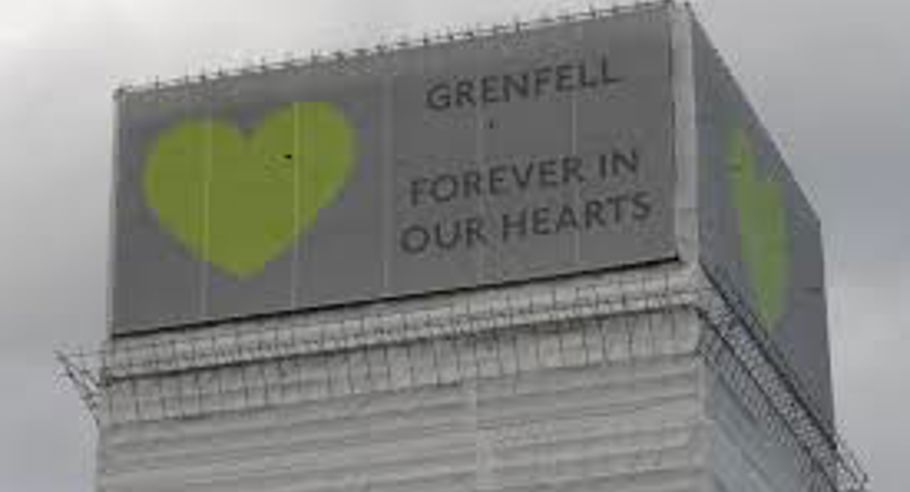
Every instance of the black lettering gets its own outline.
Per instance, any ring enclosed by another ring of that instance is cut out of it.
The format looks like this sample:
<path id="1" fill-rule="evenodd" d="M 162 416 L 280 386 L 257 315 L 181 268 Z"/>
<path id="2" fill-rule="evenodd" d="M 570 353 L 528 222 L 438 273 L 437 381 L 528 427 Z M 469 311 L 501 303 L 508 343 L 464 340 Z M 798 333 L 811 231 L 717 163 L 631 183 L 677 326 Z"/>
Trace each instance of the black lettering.
<path id="1" fill-rule="evenodd" d="M 410 181 L 410 194 L 409 192 L 410 199 L 410 203 L 412 207 L 417 207 L 419 204 L 419 197 L 423 195 L 426 191 L 424 186 L 427 182 L 426 178 L 418 178 Z"/>
<path id="2" fill-rule="evenodd" d="M 400 236 L 400 249 L 407 254 L 415 255 L 424 252 L 430 243 L 430 234 L 425 228 L 419 225 L 413 225 L 404 229 Z"/>
<path id="3" fill-rule="evenodd" d="M 600 63 L 601 75 L 601 85 L 605 87 L 621 82 L 621 78 L 614 77 L 611 75 L 610 68 L 609 70 L 610 65 L 608 57 L 603 56 Z"/>
<path id="4" fill-rule="evenodd" d="M 558 175 L 556 167 L 556 160 L 552 159 L 537 161 L 538 186 L 542 188 L 551 188 L 559 185 Z"/>
<path id="5" fill-rule="evenodd" d="M 559 233 L 568 229 L 576 230 L 579 226 L 575 210 L 570 206 L 566 205 L 562 207 L 558 216 L 554 232 Z"/>
<path id="6" fill-rule="evenodd" d="M 602 179 L 605 180 L 626 174 L 637 175 L 639 171 L 640 165 L 639 154 L 635 148 L 630 151 L 625 153 L 615 149 L 610 155 L 602 154 L 599 157 L 599 170 Z"/>
<path id="7" fill-rule="evenodd" d="M 583 161 L 580 157 L 574 156 L 567 156 L 562 159 L 563 181 L 564 185 L 573 182 L 580 184 L 584 183 L 586 180 L 583 171 Z"/>
<path id="8" fill-rule="evenodd" d="M 535 91 L 534 95 L 538 97 L 542 95 L 544 91 L 544 87 L 552 82 L 552 67 L 546 66 L 534 70 L 534 79 Z"/>
<path id="9" fill-rule="evenodd" d="M 440 249 L 447 250 L 451 250 L 457 247 L 461 241 L 462 237 L 462 223 L 459 219 L 448 224 L 441 222 L 435 224 L 434 229 L 435 243 Z"/>
<path id="10" fill-rule="evenodd" d="M 488 243 L 484 228 L 485 223 L 482 217 L 476 216 L 467 219 L 465 228 L 466 230 L 466 244 L 469 249 L 477 245 L 485 246 Z"/>
<path id="11" fill-rule="evenodd" d="M 566 93 L 587 89 L 610 86 L 623 81 L 613 73 L 609 56 L 603 55 L 599 59 L 571 61 L 554 65 L 544 65 L 520 73 L 494 74 L 457 79 L 447 83 L 438 83 L 429 86 L 425 95 L 427 107 L 432 110 L 441 111 L 456 108 L 475 107 L 532 98 L 539 98 L 550 93 Z"/>
<path id="12" fill-rule="evenodd" d="M 618 175 L 622 174 L 623 170 L 629 174 L 637 175 L 639 171 L 640 163 L 637 149 L 632 149 L 631 151 L 624 153 L 618 150 L 613 150 L 611 160 L 613 168 L 614 174 Z"/>
<path id="13" fill-rule="evenodd" d="M 434 178 L 431 186 L 430 193 L 433 199 L 437 203 L 444 203 L 452 200 L 457 196 L 458 190 L 458 181 L 455 175 L 448 174 L 444 174 Z"/>
<path id="14" fill-rule="evenodd" d="M 427 91 L 426 98 L 426 103 L 429 108 L 437 111 L 441 111 L 451 108 L 452 100 L 449 84 L 441 83 L 433 86 Z"/>
<path id="15" fill-rule="evenodd" d="M 523 191 L 527 189 L 532 179 L 532 175 L 534 171 L 534 167 L 533 164 L 527 164 L 520 167 L 516 165 L 511 166 L 514 180 L 519 190 Z"/>
<path id="16" fill-rule="evenodd" d="M 486 76 L 481 79 L 481 99 L 484 104 L 492 104 L 500 101 L 499 96 L 498 85 L 500 78 L 496 76 Z"/>
<path id="17" fill-rule="evenodd" d="M 498 165 L 490 168 L 488 172 L 489 186 L 490 194 L 496 196 L 507 192 L 508 188 L 506 179 L 508 170 L 506 166 Z"/>
<path id="18" fill-rule="evenodd" d="M 483 192 L 481 186 L 482 176 L 480 172 L 475 170 L 468 170 L 462 175 L 463 198 L 468 199 L 474 196 L 482 196 Z"/>
<path id="19" fill-rule="evenodd" d="M 627 197 L 623 195 L 609 196 L 605 200 L 607 207 L 612 209 L 613 215 L 613 223 L 620 223 L 623 221 L 624 213 L 624 202 L 626 201 Z"/>
<path id="20" fill-rule="evenodd" d="M 461 108 L 467 106 L 476 106 L 476 102 L 474 96 L 474 82 L 471 80 L 461 80 L 456 83 L 456 93 L 455 106 Z"/>
<path id="21" fill-rule="evenodd" d="M 512 100 L 514 93 L 522 99 L 528 99 L 530 92 L 529 73 L 524 73 L 519 75 L 505 75 L 503 78 L 503 91 L 504 101 L 508 102 Z"/>
<path id="22" fill-rule="evenodd" d="M 584 62 L 578 64 L 580 87 L 589 89 L 598 87 L 599 83 L 597 79 L 589 77 L 588 64 Z"/>
<path id="23" fill-rule="evenodd" d="M 524 239 L 527 235 L 528 230 L 527 209 L 522 209 L 514 218 L 512 215 L 507 213 L 502 215 L 501 230 L 502 241 L 505 243 L 511 240 L 513 235 L 518 237 L 520 239 Z"/>
<path id="24" fill-rule="evenodd" d="M 550 209 L 547 207 L 537 207 L 532 210 L 531 219 L 532 233 L 535 235 L 548 235 L 553 233 L 550 217 Z"/>
<path id="25" fill-rule="evenodd" d="M 595 222 L 601 227 L 606 227 L 606 220 L 604 214 L 604 203 L 598 200 L 585 201 L 584 212 L 585 229 L 589 229 L 593 228 Z"/>
<path id="26" fill-rule="evenodd" d="M 574 67 L 570 64 L 561 64 L 556 67 L 556 90 L 559 92 L 567 92 L 575 89 L 574 83 Z"/>
<path id="27" fill-rule="evenodd" d="M 632 218 L 640 222 L 646 221 L 651 215 L 653 208 L 649 194 L 643 191 L 640 191 L 633 194 L 631 200 L 633 209 Z"/>

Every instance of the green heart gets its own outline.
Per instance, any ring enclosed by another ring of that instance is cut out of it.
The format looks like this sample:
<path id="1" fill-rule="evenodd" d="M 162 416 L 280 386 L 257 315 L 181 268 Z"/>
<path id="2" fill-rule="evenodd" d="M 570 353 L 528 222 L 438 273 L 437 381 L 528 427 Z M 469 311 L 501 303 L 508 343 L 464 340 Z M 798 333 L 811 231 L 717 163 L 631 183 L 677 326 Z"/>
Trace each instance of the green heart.
<path id="1" fill-rule="evenodd" d="M 261 271 L 269 261 L 280 255 L 314 224 L 320 211 L 334 201 L 350 176 L 355 157 L 353 130 L 341 111 L 331 104 L 323 102 L 302 102 L 287 106 L 268 115 L 247 135 L 231 123 L 206 119 L 184 121 L 164 131 L 158 138 L 148 156 L 144 177 L 145 201 L 155 213 L 161 225 L 198 257 L 237 277 L 249 277 Z"/>
<path id="2" fill-rule="evenodd" d="M 746 263 L 752 286 L 757 296 L 759 316 L 769 329 L 774 329 L 784 314 L 789 280 L 790 259 L 789 236 L 786 208 L 781 185 L 771 180 L 761 180 L 757 173 L 756 155 L 751 141 L 745 130 L 738 130 L 732 138 L 729 159 L 730 170 L 729 175 L 735 206 L 738 211 L 741 253 Z"/>

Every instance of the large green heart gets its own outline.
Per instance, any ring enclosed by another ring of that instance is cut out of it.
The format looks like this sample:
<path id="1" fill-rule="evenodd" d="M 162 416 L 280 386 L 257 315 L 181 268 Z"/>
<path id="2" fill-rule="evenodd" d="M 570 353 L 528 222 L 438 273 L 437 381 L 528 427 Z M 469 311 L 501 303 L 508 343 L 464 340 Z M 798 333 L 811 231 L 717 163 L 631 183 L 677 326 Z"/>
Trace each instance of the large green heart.
<path id="1" fill-rule="evenodd" d="M 759 316 L 768 329 L 775 329 L 785 311 L 788 292 L 790 265 L 790 254 L 787 212 L 781 185 L 773 180 L 762 180 L 758 175 L 755 150 L 747 133 L 741 129 L 734 133 L 729 150 L 729 176 L 734 202 L 738 212 L 741 253 L 745 261 L 753 289 L 757 297 Z"/>
<path id="2" fill-rule="evenodd" d="M 355 158 L 353 130 L 341 111 L 331 104 L 323 102 L 300 102 L 282 108 L 268 115 L 250 133 L 244 134 L 232 123 L 206 119 L 184 121 L 162 132 L 148 154 L 144 177 L 145 201 L 155 213 L 161 225 L 198 257 L 237 277 L 249 277 L 260 272 L 269 261 L 280 255 L 314 224 L 320 211 L 334 201 L 350 176 Z"/>

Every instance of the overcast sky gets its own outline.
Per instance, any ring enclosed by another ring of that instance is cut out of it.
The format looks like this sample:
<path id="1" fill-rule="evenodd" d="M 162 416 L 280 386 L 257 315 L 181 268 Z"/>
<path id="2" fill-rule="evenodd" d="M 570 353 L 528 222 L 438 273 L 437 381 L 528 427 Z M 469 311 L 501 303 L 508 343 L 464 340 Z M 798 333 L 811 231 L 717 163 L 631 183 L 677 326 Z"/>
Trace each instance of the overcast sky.
<path id="1" fill-rule="evenodd" d="M 53 361 L 53 350 L 96 346 L 103 334 L 113 88 L 122 82 L 172 77 L 266 57 L 371 44 L 449 27 L 463 27 L 586 7 L 588 2 L 531 0 L 34 0 L 0 0 L 0 390 L 0 491 L 93 491 L 94 425 Z M 910 145 L 910 3 L 900 0 L 706 0 L 695 2 L 698 13 L 788 159 L 796 175 L 821 215 L 825 232 L 834 378 L 839 424 L 872 475 L 874 491 L 905 491 L 910 451 Z"/>

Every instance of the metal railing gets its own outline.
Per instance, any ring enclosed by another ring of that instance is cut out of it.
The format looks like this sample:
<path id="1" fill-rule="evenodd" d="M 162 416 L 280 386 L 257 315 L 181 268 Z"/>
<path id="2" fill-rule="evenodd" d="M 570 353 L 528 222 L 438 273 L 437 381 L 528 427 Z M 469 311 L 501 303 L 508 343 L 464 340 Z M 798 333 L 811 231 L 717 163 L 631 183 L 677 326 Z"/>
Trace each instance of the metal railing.
<path id="1" fill-rule="evenodd" d="M 557 336 L 582 330 L 582 347 L 573 349 L 560 342 L 557 351 L 582 350 L 581 363 L 609 363 L 608 343 L 620 346 L 621 359 L 669 356 L 656 348 L 675 328 L 678 313 L 692 312 L 703 321 L 700 338 L 692 353 L 697 353 L 770 429 L 772 434 L 799 457 L 797 464 L 815 492 L 863 492 L 869 479 L 831 421 L 822 417 L 798 378 L 747 304 L 721 282 L 714 282 L 699 273 L 671 271 L 658 274 L 628 276 L 623 282 L 557 285 L 549 289 L 521 290 L 490 296 L 456 295 L 448 306 L 397 312 L 389 305 L 387 313 L 366 311 L 353 318 L 307 323 L 307 318 L 290 316 L 255 326 L 220 326 L 200 335 L 163 336 L 151 341 L 114 343 L 95 353 L 59 355 L 65 370 L 100 425 L 110 424 L 114 406 L 135 405 L 135 415 L 124 420 L 174 418 L 213 411 L 201 402 L 218 400 L 211 388 L 223 388 L 225 400 L 239 399 L 239 408 L 280 405 L 287 401 L 277 397 L 289 384 L 304 385 L 315 360 L 327 367 L 319 369 L 327 396 L 339 391 L 380 391 L 389 386 L 389 349 L 399 348 L 414 381 L 421 379 L 411 351 L 431 349 L 436 375 L 425 375 L 424 383 L 443 382 L 444 378 L 502 377 L 522 372 L 510 347 L 523 331 L 532 330 L 539 341 L 541 332 Z M 441 376 L 435 363 L 438 340 L 470 352 L 475 367 L 460 367 L 455 375 Z M 339 364 L 342 381 L 333 383 L 329 364 Z M 157 397 L 159 408 L 149 413 L 141 401 Z M 477 355 L 485 351 L 489 369 L 482 369 Z M 361 383 L 354 383 L 354 372 L 366 372 Z M 538 361 L 525 361 L 527 368 L 542 367 Z M 304 379 L 290 381 L 282 370 Z M 589 358 L 594 349 L 604 353 Z"/>

